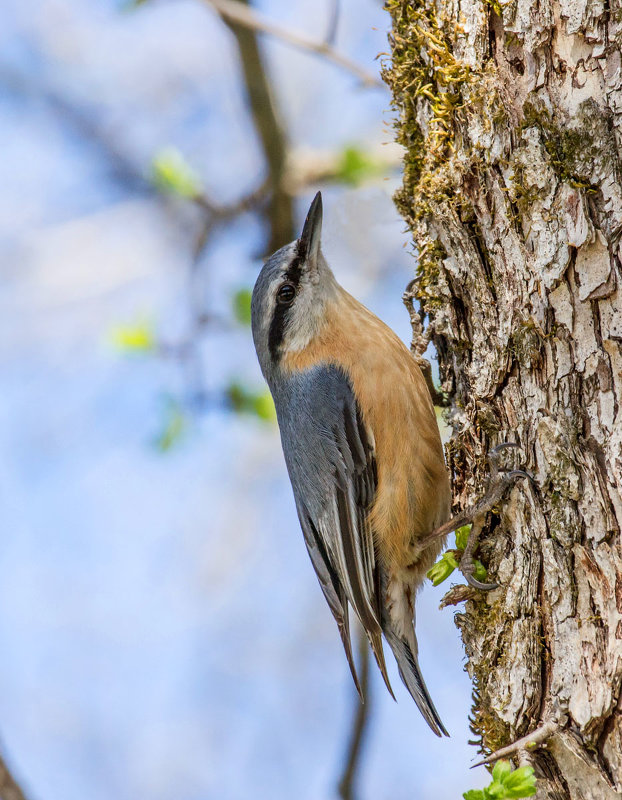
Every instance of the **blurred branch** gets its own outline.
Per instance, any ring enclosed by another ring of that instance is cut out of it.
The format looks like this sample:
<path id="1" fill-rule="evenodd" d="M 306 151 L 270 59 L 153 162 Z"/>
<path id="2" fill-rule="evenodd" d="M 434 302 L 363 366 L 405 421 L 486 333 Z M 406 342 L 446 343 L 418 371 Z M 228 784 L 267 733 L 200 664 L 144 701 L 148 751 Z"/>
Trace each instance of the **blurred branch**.
<path id="1" fill-rule="evenodd" d="M 15 779 L 11 773 L 6 763 L 0 754 L 0 798 L 3 800 L 26 800 L 26 797 Z"/>
<path id="2" fill-rule="evenodd" d="M 254 210 L 260 206 L 266 195 L 268 190 L 268 182 L 264 181 L 254 190 L 243 196 L 233 203 L 228 205 L 220 205 L 215 203 L 203 192 L 196 195 L 192 198 L 195 203 L 206 210 L 212 217 L 214 222 L 221 221 L 228 221 L 248 211 Z"/>
<path id="3" fill-rule="evenodd" d="M 339 796 L 344 800 L 355 800 L 355 785 L 361 758 L 365 735 L 369 719 L 371 704 L 371 696 L 369 676 L 369 646 L 366 636 L 361 629 L 357 627 L 358 634 L 359 668 L 360 683 L 365 702 L 361 703 L 358 692 L 354 691 L 356 707 L 352 722 L 352 728 L 343 770 L 338 785 Z"/>
<path id="4" fill-rule="evenodd" d="M 287 191 L 296 196 L 308 187 L 321 183 L 337 183 L 349 185 L 358 185 L 368 180 L 386 178 L 389 173 L 397 173 L 403 161 L 403 155 L 399 147 L 382 147 L 382 154 L 378 149 L 362 150 L 351 144 L 339 151 L 301 149 L 290 152 L 285 179 Z M 355 156 L 359 162 L 353 165 L 349 163 L 350 156 Z"/>
<path id="5" fill-rule="evenodd" d="M 328 45 L 334 45 L 336 38 L 338 24 L 340 12 L 340 0 L 331 0 L 331 6 L 329 19 L 325 39 L 325 43 Z"/>
<path id="6" fill-rule="evenodd" d="M 254 15 L 246 5 L 247 0 L 214 0 L 213 4 L 234 35 L 238 46 L 248 100 L 254 124 L 262 146 L 268 172 L 268 179 L 272 195 L 266 212 L 271 234 L 267 249 L 270 254 L 292 240 L 295 235 L 293 204 L 292 196 L 283 188 L 288 146 L 286 135 L 277 110 L 271 87 L 259 48 L 254 28 L 241 21 L 246 13 Z"/>
<path id="7" fill-rule="evenodd" d="M 10 90 L 34 97 L 44 103 L 54 116 L 92 146 L 108 164 L 116 181 L 130 191 L 156 193 L 156 188 L 153 182 L 138 164 L 122 150 L 105 126 L 97 122 L 91 109 L 83 108 L 66 98 L 43 82 L 37 82 L 0 63 L 0 84 Z M 203 190 L 187 198 L 210 215 L 216 223 L 231 221 L 243 213 L 253 210 L 263 202 L 268 189 L 267 182 L 263 181 L 257 188 L 230 204 L 224 205 L 217 203 Z"/>
<path id="8" fill-rule="evenodd" d="M 353 61 L 336 51 L 329 42 L 320 42 L 310 39 L 299 33 L 287 29 L 269 20 L 242 2 L 235 0 L 206 0 L 228 23 L 242 26 L 267 35 L 276 37 L 285 43 L 297 48 L 305 50 L 320 56 L 355 75 L 365 87 L 386 88 L 385 84 L 375 75 L 370 73 Z"/>

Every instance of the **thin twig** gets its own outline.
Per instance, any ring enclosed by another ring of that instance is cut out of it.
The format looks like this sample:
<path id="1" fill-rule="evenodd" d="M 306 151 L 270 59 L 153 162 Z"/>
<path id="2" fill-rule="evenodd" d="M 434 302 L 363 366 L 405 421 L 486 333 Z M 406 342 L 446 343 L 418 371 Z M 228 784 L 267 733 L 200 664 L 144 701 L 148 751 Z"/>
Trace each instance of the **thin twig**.
<path id="1" fill-rule="evenodd" d="M 450 405 L 448 397 L 443 391 L 439 391 L 434 384 L 430 362 L 423 356 L 431 340 L 431 323 L 425 331 L 423 323 L 423 311 L 417 312 L 414 303 L 416 297 L 415 288 L 418 279 L 414 278 L 407 286 L 402 297 L 403 302 L 409 314 L 412 331 L 412 336 L 410 349 L 421 370 L 434 405 L 445 408 Z"/>
<path id="2" fill-rule="evenodd" d="M 158 193 L 153 182 L 145 173 L 114 139 L 110 132 L 98 122 L 90 109 L 82 107 L 69 100 L 43 82 L 37 82 L 0 63 L 0 84 L 20 92 L 34 97 L 43 102 L 55 116 L 91 145 L 112 169 L 115 179 L 129 190 L 135 192 Z M 265 180 L 256 188 L 232 203 L 224 206 L 218 203 L 202 190 L 188 199 L 212 216 L 219 222 L 227 222 L 233 220 L 246 211 L 253 210 L 261 204 L 267 192 L 268 186 Z"/>
<path id="3" fill-rule="evenodd" d="M 263 181 L 258 187 L 232 203 L 227 205 L 220 205 L 207 196 L 203 191 L 189 198 L 203 209 L 213 218 L 213 222 L 222 222 L 231 221 L 247 211 L 254 210 L 260 206 L 266 195 L 269 187 L 267 181 Z"/>
<path id="4" fill-rule="evenodd" d="M 302 34 L 287 29 L 269 20 L 261 14 L 236 0 L 206 0 L 224 19 L 230 22 L 279 39 L 289 45 L 318 55 L 353 74 L 359 79 L 363 86 L 386 89 L 386 85 L 376 76 L 337 51 L 328 42 L 320 42 L 310 39 Z"/>
<path id="5" fill-rule="evenodd" d="M 0 797 L 3 800 L 26 800 L 26 797 L 21 788 L 12 774 L 2 756 L 0 754 Z"/>
<path id="6" fill-rule="evenodd" d="M 361 688 L 365 702 L 361 702 L 357 691 L 353 692 L 356 705 L 344 767 L 338 785 L 339 796 L 344 800 L 355 800 L 355 786 L 359 768 L 365 734 L 368 726 L 371 704 L 371 697 L 369 677 L 369 644 L 365 635 L 362 630 L 358 629 L 359 671 Z"/>
<path id="7" fill-rule="evenodd" d="M 503 758 L 507 758 L 513 756 L 521 751 L 531 751 L 551 738 L 560 730 L 560 724 L 554 720 L 549 720 L 540 727 L 506 747 L 500 749 L 470 767 L 472 768 L 493 763 Z"/>
<path id="8" fill-rule="evenodd" d="M 332 0 L 329 19 L 327 27 L 327 31 L 324 42 L 328 45 L 333 46 L 335 42 L 340 13 L 340 0 Z"/>

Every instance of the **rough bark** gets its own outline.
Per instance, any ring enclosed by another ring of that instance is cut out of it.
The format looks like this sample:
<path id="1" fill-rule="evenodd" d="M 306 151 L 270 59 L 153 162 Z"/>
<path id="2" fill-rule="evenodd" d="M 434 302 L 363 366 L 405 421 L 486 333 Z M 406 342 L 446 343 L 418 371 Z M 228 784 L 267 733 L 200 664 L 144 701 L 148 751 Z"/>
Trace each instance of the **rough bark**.
<path id="1" fill-rule="evenodd" d="M 480 491 L 486 474 L 485 453 L 500 441 L 518 441 L 537 485 L 521 482 L 490 521 L 480 546 L 480 557 L 502 588 L 471 599 L 457 616 L 475 689 L 472 723 L 485 753 L 500 748 L 553 719 L 557 732 L 542 746 L 526 755 L 537 769 L 539 798 L 610 798 L 622 793 L 622 326 L 620 238 L 622 231 L 621 146 L 622 126 L 622 6 L 619 0 L 440 0 L 388 0 L 393 22 L 391 62 L 384 67 L 399 113 L 398 138 L 406 148 L 404 185 L 396 201 L 412 228 L 419 255 L 417 292 L 438 352 L 442 382 L 452 402 L 450 418 L 457 433 L 447 449 L 457 505 L 463 508 Z"/>

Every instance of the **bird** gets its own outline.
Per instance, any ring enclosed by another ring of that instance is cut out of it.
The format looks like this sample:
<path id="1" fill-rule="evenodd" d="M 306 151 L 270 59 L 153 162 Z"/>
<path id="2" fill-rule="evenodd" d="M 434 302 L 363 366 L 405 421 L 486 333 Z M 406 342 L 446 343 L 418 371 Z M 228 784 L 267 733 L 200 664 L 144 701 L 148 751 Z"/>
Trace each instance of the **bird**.
<path id="1" fill-rule="evenodd" d="M 416 361 L 400 337 L 339 284 L 321 251 L 322 197 L 319 191 L 311 203 L 300 237 L 277 251 L 264 263 L 253 289 L 251 304 L 252 333 L 258 360 L 274 401 L 284 455 L 306 547 L 326 601 L 336 621 L 354 683 L 363 700 L 352 652 L 349 615 L 351 608 L 365 632 L 388 691 L 395 698 L 385 663 L 383 637 L 393 653 L 402 680 L 434 734 L 449 736 L 434 705 L 420 671 L 415 626 L 415 596 L 445 543 L 441 536 L 419 547 L 418 543 L 450 518 L 451 489 L 434 408 L 426 382 Z"/>

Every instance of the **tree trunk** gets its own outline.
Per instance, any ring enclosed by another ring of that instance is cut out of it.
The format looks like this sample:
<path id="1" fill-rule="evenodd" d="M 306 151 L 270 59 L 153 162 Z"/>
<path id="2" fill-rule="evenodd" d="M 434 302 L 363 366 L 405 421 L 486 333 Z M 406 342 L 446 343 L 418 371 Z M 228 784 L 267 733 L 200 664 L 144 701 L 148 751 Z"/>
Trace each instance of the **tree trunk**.
<path id="1" fill-rule="evenodd" d="M 522 755 L 536 767 L 539 798 L 610 798 L 622 793 L 622 316 L 621 277 L 622 190 L 619 182 L 622 111 L 621 0 L 463 0 L 387 0 L 393 21 L 392 60 L 384 70 L 399 112 L 398 139 L 406 147 L 404 183 L 396 202 L 412 228 L 419 255 L 417 292 L 437 349 L 442 383 L 451 401 L 450 420 L 457 434 L 447 448 L 457 506 L 467 507 L 480 492 L 486 476 L 486 454 L 497 442 L 518 441 L 537 484 L 521 481 L 485 529 L 478 555 L 501 588 L 472 596 L 458 617 L 474 688 L 473 725 L 485 753 L 502 747 L 548 722 L 555 731 L 542 746 Z"/>

